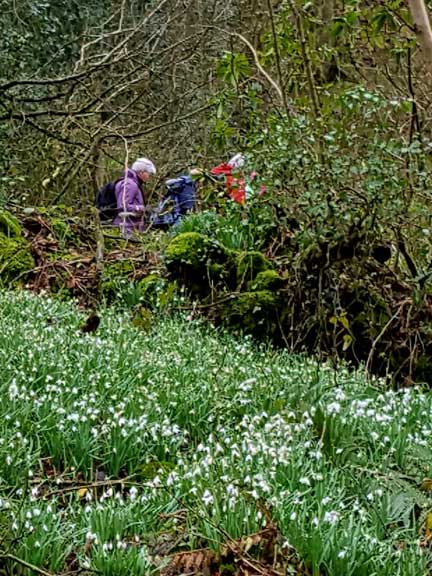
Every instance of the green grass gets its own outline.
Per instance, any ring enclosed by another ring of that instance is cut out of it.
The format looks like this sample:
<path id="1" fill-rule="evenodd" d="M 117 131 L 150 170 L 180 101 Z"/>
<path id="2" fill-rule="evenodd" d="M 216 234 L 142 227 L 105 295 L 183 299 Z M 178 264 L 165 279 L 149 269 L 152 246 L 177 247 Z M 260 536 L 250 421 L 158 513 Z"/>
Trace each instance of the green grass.
<path id="1" fill-rule="evenodd" d="M 155 558 L 164 543 L 164 554 L 206 546 L 218 548 L 224 541 L 257 532 L 272 518 L 281 533 L 280 547 L 288 553 L 293 547 L 312 575 L 384 575 L 419 576 L 429 574 L 431 557 L 423 529 L 432 501 L 429 493 L 418 489 L 423 478 L 432 476 L 431 424 L 432 398 L 421 390 L 387 391 L 382 382 L 366 382 L 361 372 L 337 371 L 316 361 L 256 347 L 249 339 L 238 340 L 206 324 L 181 318 L 159 318 L 149 334 L 134 329 L 128 317 L 112 310 L 103 311 L 101 324 L 96 334 L 84 334 L 78 329 L 85 317 L 70 304 L 25 293 L 0 292 L 0 558 L 9 556 L 10 566 L 25 562 L 54 573 L 80 569 L 112 576 L 137 575 L 158 572 Z"/>

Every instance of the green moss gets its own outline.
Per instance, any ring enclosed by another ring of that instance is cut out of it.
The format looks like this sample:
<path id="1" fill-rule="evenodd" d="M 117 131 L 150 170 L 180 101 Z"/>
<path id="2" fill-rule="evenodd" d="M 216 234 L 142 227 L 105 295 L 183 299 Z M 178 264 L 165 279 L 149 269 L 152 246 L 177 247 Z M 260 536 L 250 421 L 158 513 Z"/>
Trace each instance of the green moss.
<path id="1" fill-rule="evenodd" d="M 135 265 L 133 261 L 129 259 L 118 259 L 120 260 L 109 261 L 105 263 L 101 279 L 100 288 L 101 293 L 108 303 L 115 301 L 119 296 L 119 295 L 124 293 L 130 283 L 130 278 L 135 272 Z"/>
<path id="2" fill-rule="evenodd" d="M 119 287 L 117 283 L 113 280 L 103 280 L 100 285 L 100 292 L 103 297 L 107 303 L 111 303 L 115 300 L 117 295 L 119 291 Z"/>
<path id="3" fill-rule="evenodd" d="M 186 265 L 192 268 L 200 268 L 203 262 L 207 260 L 211 252 L 214 252 L 214 246 L 209 238 L 197 232 L 187 232 L 178 235 L 169 243 L 165 251 L 165 261 L 169 269 L 176 269 L 181 265 Z"/>
<path id="4" fill-rule="evenodd" d="M 139 281 L 139 285 L 143 293 L 148 291 L 152 291 L 156 288 L 164 285 L 165 281 L 162 277 L 155 273 L 152 273 L 147 276 L 143 278 Z"/>
<path id="5" fill-rule="evenodd" d="M 4 286 L 14 286 L 18 280 L 22 280 L 27 272 L 29 272 L 34 266 L 34 261 L 28 244 L 22 237 L 11 238 L 0 231 L 0 284 Z"/>
<path id="6" fill-rule="evenodd" d="M 157 475 L 163 478 L 171 472 L 175 468 L 175 464 L 171 462 L 165 461 L 151 461 L 142 465 L 141 465 L 137 471 L 138 475 L 139 473 L 143 479 L 152 479 Z"/>
<path id="7" fill-rule="evenodd" d="M 153 307 L 157 305 L 159 297 L 166 287 L 167 281 L 163 278 L 157 274 L 153 273 L 138 281 L 138 286 L 141 296 L 140 300 L 144 306 L 148 306 Z"/>
<path id="8" fill-rule="evenodd" d="M 108 279 L 102 279 L 100 286 L 100 291 L 101 295 L 106 299 L 106 303 L 110 304 L 116 301 L 124 300 L 126 295 L 131 289 L 133 290 L 134 286 L 128 279 L 126 276 L 125 278 L 119 277 L 115 277 Z"/>
<path id="9" fill-rule="evenodd" d="M 58 217 L 55 217 L 50 220 L 50 225 L 58 241 L 63 244 L 77 240 L 76 236 L 73 232 L 70 224 L 63 219 Z"/>
<path id="10" fill-rule="evenodd" d="M 72 216 L 75 211 L 73 206 L 69 205 L 61 204 L 50 206 L 38 206 L 36 209 L 38 213 L 44 215 L 52 217 L 50 218 L 58 217 L 60 218 L 65 216 Z"/>
<path id="11" fill-rule="evenodd" d="M 238 297 L 231 304 L 232 312 L 240 315 L 252 313 L 263 312 L 270 309 L 274 309 L 277 305 L 278 299 L 274 294 L 267 290 L 261 290 L 263 291 L 251 292 L 244 292 L 238 295 Z"/>
<path id="12" fill-rule="evenodd" d="M 257 274 L 256 278 L 248 283 L 248 289 L 252 291 L 260 291 L 265 290 L 276 291 L 282 288 L 284 281 L 282 277 L 274 270 L 266 270 Z"/>
<path id="13" fill-rule="evenodd" d="M 252 281 L 256 278 L 259 273 L 272 269 L 272 263 L 260 252 L 257 251 L 241 252 L 237 257 L 237 277 L 239 285 Z"/>
<path id="14" fill-rule="evenodd" d="M 158 294 L 157 299 L 157 304 L 160 309 L 165 309 L 170 307 L 176 300 L 179 296 L 180 292 L 179 287 L 176 282 L 167 282 L 164 289 Z"/>
<path id="15" fill-rule="evenodd" d="M 141 330 L 148 333 L 151 329 L 153 324 L 153 316 L 152 311 L 144 306 L 140 306 L 136 311 L 132 320 L 133 325 Z"/>
<path id="16" fill-rule="evenodd" d="M 102 232 L 103 232 L 105 248 L 107 252 L 118 249 L 121 250 L 127 247 L 128 242 L 123 236 L 119 228 L 120 227 L 110 227 L 107 229 L 102 228 Z"/>
<path id="17" fill-rule="evenodd" d="M 277 329 L 277 310 L 280 302 L 278 296 L 268 290 L 262 290 L 253 292 L 244 292 L 240 294 L 233 300 L 227 303 L 223 308 L 221 316 L 226 324 L 236 329 L 247 332 L 259 337 L 271 337 Z"/>
<path id="18" fill-rule="evenodd" d="M 208 265 L 209 276 L 213 279 L 216 280 L 223 280 L 226 276 L 227 269 L 224 263 L 210 262 Z"/>
<path id="19" fill-rule="evenodd" d="M 5 210 L 0 210 L 0 233 L 9 238 L 22 238 L 22 229 L 18 219 L 9 212 Z"/>
<path id="20" fill-rule="evenodd" d="M 174 237 L 168 245 L 164 255 L 166 266 L 171 277 L 178 280 L 188 288 L 191 292 L 202 295 L 209 291 L 210 286 L 222 282 L 230 283 L 230 279 L 234 268 L 234 262 L 231 252 L 205 235 L 195 232 L 185 232 Z"/>
<path id="21" fill-rule="evenodd" d="M 76 259 L 80 257 L 78 256 L 76 251 L 69 251 L 65 249 L 63 250 L 60 249 L 55 252 L 51 253 L 47 255 L 49 261 L 52 262 L 68 262 L 78 260 Z"/>
<path id="22" fill-rule="evenodd" d="M 123 278 L 127 278 L 131 274 L 135 272 L 135 266 L 133 261 L 129 259 L 120 259 L 118 260 L 110 261 L 106 262 L 104 266 L 103 275 L 104 279 Z"/>

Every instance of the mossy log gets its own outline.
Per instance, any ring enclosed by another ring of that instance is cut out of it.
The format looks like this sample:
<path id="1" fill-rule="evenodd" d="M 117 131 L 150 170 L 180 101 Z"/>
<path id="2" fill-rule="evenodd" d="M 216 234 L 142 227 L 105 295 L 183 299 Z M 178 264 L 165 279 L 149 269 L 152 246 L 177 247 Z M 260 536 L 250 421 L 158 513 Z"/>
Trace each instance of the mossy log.
<path id="1" fill-rule="evenodd" d="M 194 294 L 204 296 L 213 287 L 224 284 L 228 287 L 233 285 L 233 281 L 235 266 L 235 257 L 233 253 L 218 243 L 203 234 L 192 232 L 187 232 L 177 235 L 166 247 L 164 258 L 167 269 L 170 276 L 184 285 Z"/>
<path id="2" fill-rule="evenodd" d="M 278 309 L 281 303 L 279 297 L 274 293 L 268 290 L 259 290 L 261 291 L 247 292 L 240 293 L 236 298 L 229 301 L 222 306 L 220 311 L 221 317 L 226 325 L 239 331 L 248 333 L 261 339 L 268 339 L 275 335 L 278 330 Z"/>
<path id="3" fill-rule="evenodd" d="M 35 264 L 26 240 L 9 238 L 0 232 L 0 278 L 2 286 L 8 286 L 13 285 L 18 281 L 24 279 L 26 274 L 30 272 Z"/>

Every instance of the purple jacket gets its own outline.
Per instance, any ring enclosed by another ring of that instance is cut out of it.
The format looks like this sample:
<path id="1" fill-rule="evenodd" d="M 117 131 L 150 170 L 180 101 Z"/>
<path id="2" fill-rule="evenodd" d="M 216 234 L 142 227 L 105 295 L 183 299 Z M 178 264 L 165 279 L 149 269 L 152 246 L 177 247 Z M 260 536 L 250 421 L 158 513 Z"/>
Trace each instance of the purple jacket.
<path id="1" fill-rule="evenodd" d="M 119 225 L 126 236 L 130 236 L 133 230 L 137 230 L 142 231 L 144 224 L 144 204 L 143 193 L 141 187 L 141 183 L 135 171 L 128 169 L 125 173 L 124 177 L 117 181 L 115 188 L 115 192 L 117 201 L 117 208 L 119 213 L 124 212 L 134 213 L 133 215 L 125 217 L 117 216 L 114 221 L 114 224 Z"/>

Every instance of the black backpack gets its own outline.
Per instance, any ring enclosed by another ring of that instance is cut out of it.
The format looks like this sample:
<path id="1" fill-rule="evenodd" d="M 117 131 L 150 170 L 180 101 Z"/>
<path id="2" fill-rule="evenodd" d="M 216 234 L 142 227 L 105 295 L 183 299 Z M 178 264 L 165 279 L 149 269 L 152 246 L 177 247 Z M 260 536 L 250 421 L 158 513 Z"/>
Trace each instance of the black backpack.
<path id="1" fill-rule="evenodd" d="M 118 213 L 117 202 L 115 191 L 115 187 L 118 181 L 118 180 L 106 183 L 97 191 L 95 200 L 95 204 L 99 211 L 100 221 L 112 221 L 116 217 Z"/>

